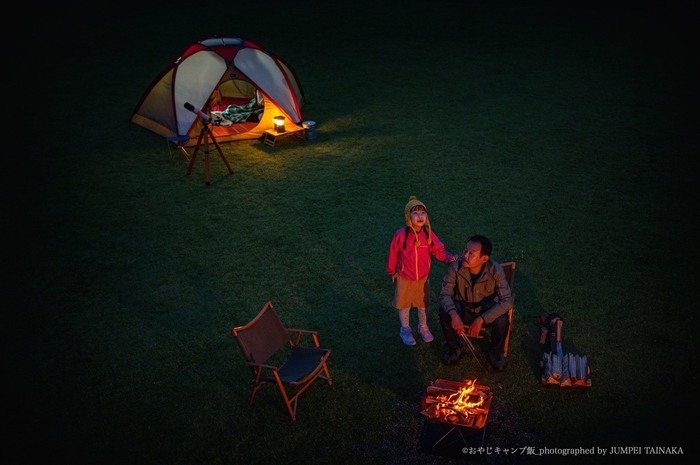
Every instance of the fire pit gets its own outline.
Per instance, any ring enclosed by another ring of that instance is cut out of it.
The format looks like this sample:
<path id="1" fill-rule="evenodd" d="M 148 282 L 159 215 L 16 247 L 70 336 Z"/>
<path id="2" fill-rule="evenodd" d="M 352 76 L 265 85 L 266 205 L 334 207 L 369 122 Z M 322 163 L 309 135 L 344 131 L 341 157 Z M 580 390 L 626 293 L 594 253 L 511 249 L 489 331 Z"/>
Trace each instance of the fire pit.
<path id="1" fill-rule="evenodd" d="M 456 458 L 464 458 L 464 447 L 483 447 L 486 441 L 486 423 L 493 395 L 489 387 L 477 384 L 475 380 L 454 381 L 438 379 L 430 382 L 420 403 L 420 413 L 424 420 L 420 441 L 420 448 L 423 452 L 448 456 Z"/>
<path id="2" fill-rule="evenodd" d="M 430 382 L 422 399 L 420 407 L 420 414 L 433 421 L 477 429 L 483 428 L 487 419 L 493 395 L 489 387 L 477 384 L 476 380 L 454 381 L 438 379 Z"/>

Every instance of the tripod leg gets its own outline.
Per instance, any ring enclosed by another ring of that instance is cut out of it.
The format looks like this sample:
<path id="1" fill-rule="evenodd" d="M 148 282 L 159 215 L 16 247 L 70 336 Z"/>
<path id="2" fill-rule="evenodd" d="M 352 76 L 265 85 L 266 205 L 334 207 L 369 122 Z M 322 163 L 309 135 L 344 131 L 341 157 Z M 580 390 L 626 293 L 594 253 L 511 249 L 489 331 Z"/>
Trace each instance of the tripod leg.
<path id="1" fill-rule="evenodd" d="M 209 150 L 209 138 L 208 125 L 205 124 L 201 132 L 200 138 L 203 136 L 203 146 L 204 144 L 203 150 L 204 154 L 205 182 L 206 185 L 210 185 L 211 181 L 210 176 L 209 161 L 210 163 Z"/>
<path id="2" fill-rule="evenodd" d="M 205 182 L 208 186 L 211 184 L 210 161 L 210 138 L 229 171 L 229 174 L 233 172 L 231 167 L 224 155 L 222 150 L 210 129 L 207 123 L 203 123 L 203 126 L 200 132 L 194 152 L 189 162 L 187 174 L 191 174 L 197 155 L 203 144 L 203 146 L 205 169 Z"/>
<path id="3" fill-rule="evenodd" d="M 229 163 L 224 155 L 222 150 L 212 133 L 211 137 L 214 144 L 220 156 L 224 162 L 228 169 L 229 173 L 232 173 L 233 171 Z"/>
<path id="4" fill-rule="evenodd" d="M 205 148 L 204 152 L 205 160 L 205 184 L 210 186 L 211 182 L 210 165 L 209 144 L 208 137 L 205 137 Z"/>
<path id="5" fill-rule="evenodd" d="M 197 155 L 199 151 L 200 147 L 204 134 L 204 129 L 206 129 L 206 125 L 201 132 L 200 130 L 200 133 L 193 153 L 190 160 L 187 171 L 187 175 L 190 175 L 192 171 Z"/>

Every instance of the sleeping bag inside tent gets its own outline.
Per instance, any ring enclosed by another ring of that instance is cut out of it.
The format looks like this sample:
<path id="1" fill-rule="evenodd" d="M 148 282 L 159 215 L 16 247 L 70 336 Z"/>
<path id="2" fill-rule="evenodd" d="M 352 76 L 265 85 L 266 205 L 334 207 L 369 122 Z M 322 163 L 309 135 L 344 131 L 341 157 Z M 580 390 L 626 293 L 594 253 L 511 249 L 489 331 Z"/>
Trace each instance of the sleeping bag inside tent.
<path id="1" fill-rule="evenodd" d="M 300 126 L 302 119 L 301 110 L 306 102 L 301 86 L 295 72 L 284 60 L 266 50 L 255 42 L 237 37 L 207 37 L 192 43 L 152 81 L 136 106 L 131 117 L 132 122 L 164 137 L 190 136 L 184 146 L 195 146 L 201 130 L 198 111 L 211 116 L 212 122 L 209 127 L 218 142 L 260 138 L 266 129 L 273 129 L 273 117 L 284 116 L 286 126 Z"/>

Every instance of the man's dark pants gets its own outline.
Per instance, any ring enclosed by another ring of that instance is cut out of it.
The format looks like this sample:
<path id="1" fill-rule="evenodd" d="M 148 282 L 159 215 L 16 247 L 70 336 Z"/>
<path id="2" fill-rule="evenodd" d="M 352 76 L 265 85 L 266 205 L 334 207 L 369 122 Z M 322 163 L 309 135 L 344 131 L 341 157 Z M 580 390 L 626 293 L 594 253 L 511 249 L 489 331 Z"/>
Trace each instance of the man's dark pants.
<path id="1" fill-rule="evenodd" d="M 490 324 L 483 324 L 482 327 L 488 328 L 491 332 L 491 336 L 490 349 L 492 353 L 503 355 L 505 340 L 509 330 L 509 322 L 508 315 L 506 312 Z M 441 309 L 439 313 L 440 323 L 445 339 L 450 350 L 453 352 L 463 347 L 462 338 L 452 329 L 451 322 L 451 316 Z M 459 302 L 455 302 L 456 310 L 464 323 L 469 326 L 479 315 L 479 313 L 474 313 Z"/>

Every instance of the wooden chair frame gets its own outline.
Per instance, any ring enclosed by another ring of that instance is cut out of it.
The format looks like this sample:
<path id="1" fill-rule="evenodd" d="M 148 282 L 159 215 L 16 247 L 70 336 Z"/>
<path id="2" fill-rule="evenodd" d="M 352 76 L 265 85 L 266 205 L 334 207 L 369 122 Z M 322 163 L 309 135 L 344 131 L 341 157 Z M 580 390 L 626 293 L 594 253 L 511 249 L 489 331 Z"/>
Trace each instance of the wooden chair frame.
<path id="1" fill-rule="evenodd" d="M 515 294 L 513 289 L 516 265 L 516 261 L 506 262 L 500 264 L 504 270 L 507 282 L 508 282 L 514 301 L 515 299 Z M 509 329 L 505 338 L 504 349 L 504 357 L 508 356 L 510 336 L 511 334 L 514 321 L 514 314 L 515 300 L 512 307 L 508 311 Z M 485 334 L 489 332 L 490 328 L 482 327 L 480 334 L 475 338 L 483 338 Z M 469 329 L 469 325 L 465 325 L 465 329 Z"/>
<path id="2" fill-rule="evenodd" d="M 321 347 L 317 331 L 284 327 L 271 301 L 268 301 L 256 317 L 247 324 L 233 328 L 232 333 L 244 357 L 246 365 L 251 369 L 254 376 L 248 405 L 252 405 L 256 394 L 260 388 L 267 384 L 275 384 L 279 390 L 292 421 L 296 421 L 296 410 L 298 398 L 319 378 L 326 380 L 332 386 L 332 380 L 327 365 L 327 360 L 331 353 L 331 349 Z"/>

